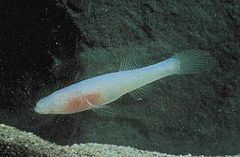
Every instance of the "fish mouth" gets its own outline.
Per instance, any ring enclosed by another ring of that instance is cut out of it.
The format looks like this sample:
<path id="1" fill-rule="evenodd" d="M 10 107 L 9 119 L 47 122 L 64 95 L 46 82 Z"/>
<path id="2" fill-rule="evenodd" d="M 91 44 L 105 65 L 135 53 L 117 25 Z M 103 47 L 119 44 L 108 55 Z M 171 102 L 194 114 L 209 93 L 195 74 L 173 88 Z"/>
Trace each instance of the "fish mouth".
<path id="1" fill-rule="evenodd" d="M 44 110 L 44 108 L 40 102 L 41 100 L 37 102 L 35 108 L 34 106 L 34 111 L 40 114 L 47 114 Z"/>
<path id="2" fill-rule="evenodd" d="M 34 111 L 40 114 L 44 114 L 41 110 L 39 106 L 37 104 L 34 108 Z"/>
<path id="3" fill-rule="evenodd" d="M 41 105 L 37 103 L 35 107 L 34 106 L 34 111 L 38 113 L 39 114 L 66 114 L 66 112 L 61 110 L 53 110 L 49 109 L 47 110 Z"/>
<path id="4" fill-rule="evenodd" d="M 38 113 L 39 114 L 52 114 L 49 112 L 47 112 L 42 109 L 40 108 L 42 107 L 36 106 L 34 107 L 34 111 Z"/>

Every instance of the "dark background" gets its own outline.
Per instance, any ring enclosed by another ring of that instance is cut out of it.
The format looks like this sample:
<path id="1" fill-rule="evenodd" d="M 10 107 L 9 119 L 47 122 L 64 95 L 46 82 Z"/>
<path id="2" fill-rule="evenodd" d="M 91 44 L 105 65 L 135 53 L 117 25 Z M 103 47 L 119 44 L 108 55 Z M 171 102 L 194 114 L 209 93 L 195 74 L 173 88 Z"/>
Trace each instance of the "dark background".
<path id="1" fill-rule="evenodd" d="M 50 135 L 46 135 L 45 128 L 41 129 L 41 121 L 39 122 L 39 116 L 34 113 L 33 108 L 37 100 L 38 100 L 44 95 L 43 90 L 47 88 L 52 90 L 61 87 L 70 83 L 70 78 L 75 76 L 76 71 L 81 71 L 80 63 L 76 64 L 76 60 L 71 60 L 75 52 L 76 40 L 80 40 L 80 38 L 77 39 L 78 31 L 71 20 L 68 17 L 63 6 L 59 5 L 54 1 L 48 1 L 46 0 L 37 2 L 24 0 L 19 1 L 1 1 L 0 32 L 0 54 L 1 80 L 0 84 L 1 92 L 0 99 L 1 109 L 1 122 L 4 123 L 15 126 L 23 130 L 36 131 L 47 138 Z M 49 122 L 47 127 L 52 128 L 51 124 Z M 49 119 L 55 120 L 56 116 Z M 60 64 L 56 61 L 61 59 Z M 69 118 L 63 118 L 64 121 Z M 65 60 L 69 61 L 62 63 Z"/>

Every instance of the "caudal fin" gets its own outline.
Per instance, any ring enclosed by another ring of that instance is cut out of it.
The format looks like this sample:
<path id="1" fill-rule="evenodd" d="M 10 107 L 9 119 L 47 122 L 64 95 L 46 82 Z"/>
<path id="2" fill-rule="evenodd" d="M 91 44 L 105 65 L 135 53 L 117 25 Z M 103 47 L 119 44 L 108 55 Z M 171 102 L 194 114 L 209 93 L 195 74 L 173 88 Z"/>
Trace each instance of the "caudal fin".
<path id="1" fill-rule="evenodd" d="M 189 74 L 196 73 L 213 70 L 216 67 L 217 63 L 214 57 L 212 57 L 207 53 L 203 51 L 197 50 L 191 50 L 189 51 L 185 51 L 185 52 L 174 55 L 173 58 L 179 61 L 179 67 L 177 71 L 177 74 Z"/>

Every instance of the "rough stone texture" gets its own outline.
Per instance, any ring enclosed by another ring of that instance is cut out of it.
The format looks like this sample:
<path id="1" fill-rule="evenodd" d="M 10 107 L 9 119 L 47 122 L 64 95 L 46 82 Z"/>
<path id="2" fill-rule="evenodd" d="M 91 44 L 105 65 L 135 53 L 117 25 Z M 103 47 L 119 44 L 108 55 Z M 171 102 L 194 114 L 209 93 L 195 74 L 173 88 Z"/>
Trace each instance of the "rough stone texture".
<path id="1" fill-rule="evenodd" d="M 172 155 L 161 153 L 156 152 L 144 151 L 136 149 L 129 147 L 118 146 L 114 145 L 94 144 L 95 143 L 83 144 L 75 144 L 71 146 L 60 146 L 43 140 L 31 133 L 24 132 L 12 127 L 7 126 L 3 124 L 0 124 L 0 156 L 3 157 L 167 157 L 177 157 L 176 155 Z M 189 153 L 188 155 L 182 155 L 188 157 L 192 157 Z"/>

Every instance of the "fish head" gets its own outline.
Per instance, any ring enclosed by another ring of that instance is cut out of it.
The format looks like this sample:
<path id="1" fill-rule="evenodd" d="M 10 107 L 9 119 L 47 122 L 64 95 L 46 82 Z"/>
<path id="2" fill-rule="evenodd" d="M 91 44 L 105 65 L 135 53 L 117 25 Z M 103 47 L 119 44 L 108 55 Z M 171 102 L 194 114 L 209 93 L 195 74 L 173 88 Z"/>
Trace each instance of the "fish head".
<path id="1" fill-rule="evenodd" d="M 65 107 L 68 101 L 69 94 L 65 92 L 57 91 L 48 96 L 41 99 L 37 102 L 35 108 L 34 106 L 34 111 L 40 114 L 66 114 L 66 107 Z"/>
<path id="2" fill-rule="evenodd" d="M 43 98 L 37 102 L 34 111 L 40 114 L 69 114 L 83 111 L 91 109 L 95 107 L 97 107 L 103 103 L 101 93 L 97 92 L 87 92 L 87 93 L 75 91 L 67 90 L 69 91 L 63 90 L 59 90 L 48 96 Z"/>

